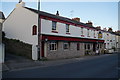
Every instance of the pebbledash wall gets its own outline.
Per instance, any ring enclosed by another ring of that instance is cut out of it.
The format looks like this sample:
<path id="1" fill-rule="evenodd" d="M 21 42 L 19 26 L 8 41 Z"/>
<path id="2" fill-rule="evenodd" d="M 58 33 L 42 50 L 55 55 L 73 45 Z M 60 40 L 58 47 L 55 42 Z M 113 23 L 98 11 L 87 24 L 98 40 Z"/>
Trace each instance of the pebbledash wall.
<path id="1" fill-rule="evenodd" d="M 45 43 L 47 44 L 47 51 L 46 49 L 47 53 L 46 57 L 49 59 L 55 59 L 64 58 L 68 58 L 77 57 L 84 56 L 84 47 L 81 46 L 84 46 L 84 43 L 78 43 L 80 44 L 80 48 L 81 49 L 77 50 L 77 45 L 76 47 L 77 43 L 78 42 L 70 42 L 70 45 L 68 49 L 64 49 L 63 46 L 64 48 L 63 44 L 64 46 L 64 42 L 60 41 L 57 42 L 58 47 L 57 50 L 53 51 L 49 50 L 50 48 L 49 44 L 51 43 L 49 42 Z"/>

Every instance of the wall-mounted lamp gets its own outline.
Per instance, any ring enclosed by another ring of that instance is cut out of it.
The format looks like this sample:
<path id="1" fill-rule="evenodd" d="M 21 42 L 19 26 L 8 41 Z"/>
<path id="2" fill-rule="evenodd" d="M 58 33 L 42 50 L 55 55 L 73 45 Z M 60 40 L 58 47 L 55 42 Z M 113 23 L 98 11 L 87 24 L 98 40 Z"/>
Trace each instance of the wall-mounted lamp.
<path id="1" fill-rule="evenodd" d="M 45 38 L 45 42 L 49 41 L 48 40 L 48 38 Z"/>

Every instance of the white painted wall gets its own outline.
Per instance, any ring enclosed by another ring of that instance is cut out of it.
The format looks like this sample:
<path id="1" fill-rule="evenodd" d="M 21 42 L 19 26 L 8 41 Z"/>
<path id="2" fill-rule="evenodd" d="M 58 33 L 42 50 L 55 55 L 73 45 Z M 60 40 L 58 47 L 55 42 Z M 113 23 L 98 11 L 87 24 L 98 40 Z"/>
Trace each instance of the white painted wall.
<path id="1" fill-rule="evenodd" d="M 0 46 L 0 63 L 4 63 L 4 56 L 5 58 L 4 51 L 4 44 L 1 43 Z"/>
<path id="2" fill-rule="evenodd" d="M 58 33 L 53 33 L 52 30 L 52 21 L 43 19 L 41 19 L 42 35 L 43 34 L 55 35 L 64 36 L 77 37 L 81 37 L 82 33 L 81 35 L 81 27 L 77 27 L 72 25 L 69 26 L 70 30 L 70 35 L 68 34 L 66 34 L 66 24 L 58 22 L 57 23 L 57 29 Z M 92 30 L 93 31 L 90 30 L 89 34 L 90 32 L 90 37 L 87 36 L 87 29 L 85 28 L 83 28 L 83 34 L 85 37 L 83 38 L 87 38 L 98 39 L 98 35 L 96 30 L 95 32 L 96 34 L 95 33 L 96 38 L 94 38 L 94 31 Z"/>
<path id="3" fill-rule="evenodd" d="M 35 13 L 19 5 L 17 5 L 17 7 L 15 9 L 4 22 L 3 25 L 3 30 L 5 33 L 7 38 L 14 39 L 16 39 L 32 45 L 32 47 L 33 49 L 31 50 L 36 50 L 36 45 L 38 45 L 38 34 L 36 35 L 32 35 L 32 29 L 33 25 L 36 25 L 38 28 L 38 15 Z M 37 51 L 33 51 L 31 52 L 35 52 L 31 54 L 34 55 L 32 54 L 37 54 Z M 34 49 L 33 47 L 34 45 Z"/>
<path id="4" fill-rule="evenodd" d="M 4 21 L 3 26 L 3 32 L 4 30 L 7 38 L 17 39 L 22 41 L 26 43 L 37 45 L 38 41 L 38 36 L 36 35 L 32 35 L 32 29 L 33 25 L 38 25 L 38 19 L 37 21 L 38 15 L 33 12 L 30 11 L 22 7 L 18 7 L 20 8 L 16 8 L 8 18 Z"/>
<path id="5" fill-rule="evenodd" d="M 0 19 L 0 23 L 3 23 L 4 20 L 2 19 Z"/>
<path id="6" fill-rule="evenodd" d="M 2 23 L 0 23 L 0 45 L 2 42 Z"/>

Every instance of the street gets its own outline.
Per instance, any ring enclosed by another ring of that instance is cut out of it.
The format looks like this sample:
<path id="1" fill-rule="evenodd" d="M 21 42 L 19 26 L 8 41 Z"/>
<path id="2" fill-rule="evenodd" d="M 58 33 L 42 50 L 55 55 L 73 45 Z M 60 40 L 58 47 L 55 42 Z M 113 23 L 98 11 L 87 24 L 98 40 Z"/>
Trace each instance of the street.
<path id="1" fill-rule="evenodd" d="M 37 68 L 27 69 L 22 70 L 14 71 L 3 72 L 3 78 L 118 78 L 118 59 L 117 54 L 106 54 L 108 55 L 98 56 L 100 57 L 89 58 L 84 60 L 80 60 L 76 62 L 72 63 L 68 63 L 60 65 L 51 66 L 47 67 L 41 67 Z"/>

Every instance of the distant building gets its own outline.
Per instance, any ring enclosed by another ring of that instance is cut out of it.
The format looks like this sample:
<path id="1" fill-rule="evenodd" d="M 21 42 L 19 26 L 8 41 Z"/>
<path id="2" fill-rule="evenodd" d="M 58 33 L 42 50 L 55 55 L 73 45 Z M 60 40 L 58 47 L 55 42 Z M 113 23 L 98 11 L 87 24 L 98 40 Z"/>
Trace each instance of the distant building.
<path id="1" fill-rule="evenodd" d="M 120 36 L 118 36 L 118 47 L 120 53 Z"/>

